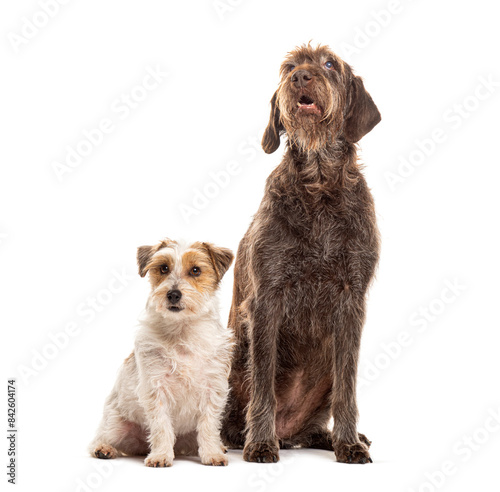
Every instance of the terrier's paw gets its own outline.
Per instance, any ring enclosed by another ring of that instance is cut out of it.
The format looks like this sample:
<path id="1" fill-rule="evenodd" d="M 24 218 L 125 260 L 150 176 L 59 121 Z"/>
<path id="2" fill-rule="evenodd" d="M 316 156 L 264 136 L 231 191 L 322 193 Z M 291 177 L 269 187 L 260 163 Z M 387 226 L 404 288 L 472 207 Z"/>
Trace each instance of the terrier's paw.
<path id="1" fill-rule="evenodd" d="M 275 463 L 279 461 L 279 448 L 277 442 L 250 442 L 245 445 L 243 452 L 243 456 L 244 460 L 251 462 L 264 463 Z"/>
<path id="2" fill-rule="evenodd" d="M 96 458 L 103 459 L 113 459 L 117 457 L 117 450 L 113 447 L 109 445 L 104 444 L 97 446 L 94 450 L 94 455 Z"/>
<path id="3" fill-rule="evenodd" d="M 365 444 L 368 448 L 370 447 L 372 443 L 364 434 L 360 433 L 358 433 L 358 437 L 361 442 Z"/>
<path id="4" fill-rule="evenodd" d="M 168 467 L 172 466 L 173 462 L 173 457 L 168 456 L 159 454 L 150 454 L 145 458 L 144 462 L 146 466 L 151 467 Z"/>
<path id="5" fill-rule="evenodd" d="M 228 461 L 227 457 L 223 454 L 214 454 L 216 455 L 206 456 L 202 457 L 202 464 L 206 465 L 215 466 L 226 466 L 228 465 Z"/>
<path id="6" fill-rule="evenodd" d="M 370 456 L 367 445 L 363 443 L 359 442 L 354 444 L 340 443 L 334 443 L 334 451 L 338 462 L 356 464 L 364 464 L 373 462 Z"/>

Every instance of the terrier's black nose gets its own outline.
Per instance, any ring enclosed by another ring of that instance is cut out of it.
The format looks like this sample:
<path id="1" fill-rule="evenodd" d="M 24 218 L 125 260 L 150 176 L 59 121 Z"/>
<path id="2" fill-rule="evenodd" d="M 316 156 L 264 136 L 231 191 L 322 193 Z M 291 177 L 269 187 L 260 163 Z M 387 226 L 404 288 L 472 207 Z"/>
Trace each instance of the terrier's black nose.
<path id="1" fill-rule="evenodd" d="M 182 295 L 181 291 L 177 290 L 172 290 L 168 291 L 167 295 L 167 299 L 173 304 L 177 304 L 181 298 L 183 296 Z"/>
<path id="2" fill-rule="evenodd" d="M 295 86 L 299 88 L 306 87 L 309 83 L 311 80 L 313 76 L 312 75 L 309 71 L 305 70 L 298 70 L 292 75 L 292 79 L 291 79 Z"/>

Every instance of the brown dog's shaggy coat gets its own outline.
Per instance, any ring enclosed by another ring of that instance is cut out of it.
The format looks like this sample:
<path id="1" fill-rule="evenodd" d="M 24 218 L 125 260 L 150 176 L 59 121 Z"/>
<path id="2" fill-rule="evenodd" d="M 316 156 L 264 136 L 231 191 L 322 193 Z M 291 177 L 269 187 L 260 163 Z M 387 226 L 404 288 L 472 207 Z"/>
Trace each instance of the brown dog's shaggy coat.
<path id="1" fill-rule="evenodd" d="M 357 161 L 355 144 L 380 121 L 380 115 L 361 79 L 353 74 L 352 69 L 326 47 L 312 48 L 309 44 L 291 52 L 281 67 L 281 82 L 271 101 L 271 117 L 262 142 L 265 152 L 272 153 L 279 147 L 281 134 L 287 135 L 287 146 L 282 162 L 268 178 L 263 199 L 251 225 L 240 244 L 235 265 L 235 282 L 229 324 L 235 333 L 236 345 L 230 377 L 231 394 L 223 422 L 223 438 L 230 447 L 244 447 L 245 461 L 271 462 L 279 460 L 279 447 L 301 446 L 335 450 L 338 462 L 365 463 L 371 461 L 368 449 L 370 441 L 357 432 L 356 376 L 360 340 L 365 317 L 365 297 L 378 261 L 379 243 L 373 200 Z M 327 428 L 332 415 L 334 419 L 333 433 Z"/>

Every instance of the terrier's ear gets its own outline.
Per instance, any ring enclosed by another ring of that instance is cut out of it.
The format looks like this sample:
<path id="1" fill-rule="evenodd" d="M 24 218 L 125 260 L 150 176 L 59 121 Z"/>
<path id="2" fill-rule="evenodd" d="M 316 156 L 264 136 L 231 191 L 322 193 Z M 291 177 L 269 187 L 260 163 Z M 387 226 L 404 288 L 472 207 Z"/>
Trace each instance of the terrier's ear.
<path id="1" fill-rule="evenodd" d="M 271 109 L 269 122 L 262 139 L 262 145 L 263 149 L 266 153 L 270 154 L 276 151 L 280 145 L 280 135 L 284 133 L 285 129 L 281 121 L 281 116 L 277 101 L 277 90 L 271 100 Z"/>
<path id="2" fill-rule="evenodd" d="M 176 242 L 168 238 L 164 238 L 160 243 L 154 246 L 142 246 L 138 248 L 137 253 L 137 260 L 139 269 L 139 273 L 141 277 L 145 276 L 149 270 L 147 266 L 153 255 L 161 249 L 176 244 Z"/>
<path id="3" fill-rule="evenodd" d="M 353 143 L 358 141 L 365 135 L 371 131 L 381 120 L 381 116 L 379 111 L 369 94 L 364 87 L 363 80 L 359 77 L 353 75 L 348 94 L 349 100 L 349 104 L 344 126 L 344 136 L 347 141 Z"/>
<path id="4" fill-rule="evenodd" d="M 216 246 L 210 243 L 205 243 L 205 242 L 201 244 L 206 250 L 210 258 L 217 276 L 217 281 L 220 282 L 220 281 L 229 268 L 234 258 L 234 256 L 231 250 L 226 248 Z"/>
<path id="5" fill-rule="evenodd" d="M 141 277 L 143 277 L 148 273 L 147 265 L 153 255 L 156 251 L 157 247 L 153 246 L 142 246 L 138 247 L 137 254 L 137 261 L 139 269 L 138 270 Z"/>

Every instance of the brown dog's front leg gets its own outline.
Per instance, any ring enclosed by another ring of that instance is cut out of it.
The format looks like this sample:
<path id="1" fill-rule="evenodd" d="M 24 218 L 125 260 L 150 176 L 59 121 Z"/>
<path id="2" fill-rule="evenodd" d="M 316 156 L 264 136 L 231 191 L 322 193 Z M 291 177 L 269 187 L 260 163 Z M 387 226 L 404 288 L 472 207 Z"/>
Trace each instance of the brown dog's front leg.
<path id="1" fill-rule="evenodd" d="M 362 464 L 372 462 L 368 449 L 368 445 L 360 440 L 357 430 L 357 424 L 358 412 L 356 398 L 356 388 L 357 368 L 361 335 L 364 319 L 364 299 L 351 292 L 345 292 L 342 300 L 342 304 L 338 312 L 338 317 L 335 321 L 334 354 L 332 406 L 334 420 L 333 439 L 333 448 L 338 462 L 347 463 L 358 463 Z"/>
<path id="2" fill-rule="evenodd" d="M 262 300 L 256 299 L 251 303 L 249 311 L 250 317 L 249 329 L 250 351 L 249 369 L 250 383 L 250 399 L 246 416 L 247 430 L 246 442 L 243 453 L 243 457 L 246 461 L 264 463 L 270 463 L 279 461 L 279 446 L 275 431 L 276 400 L 275 395 L 276 348 L 279 325 L 281 320 L 281 312 L 276 304 L 272 305 L 269 300 Z"/>

